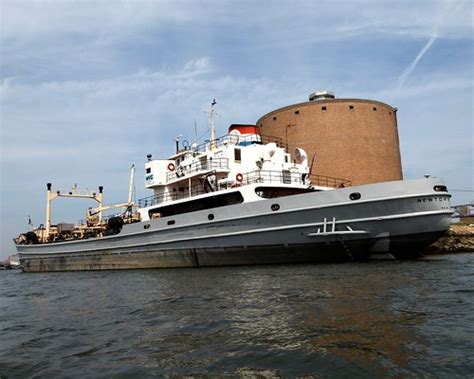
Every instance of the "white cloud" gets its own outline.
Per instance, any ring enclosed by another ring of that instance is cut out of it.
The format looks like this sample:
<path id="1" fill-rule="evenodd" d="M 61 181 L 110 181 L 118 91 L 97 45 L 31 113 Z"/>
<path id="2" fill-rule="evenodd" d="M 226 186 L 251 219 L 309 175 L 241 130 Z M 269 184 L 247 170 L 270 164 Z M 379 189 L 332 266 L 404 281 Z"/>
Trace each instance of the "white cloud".
<path id="1" fill-rule="evenodd" d="M 461 9 L 460 2 L 456 3 L 452 1 L 446 2 L 441 4 L 440 10 L 434 22 L 433 27 L 433 31 L 429 39 L 413 60 L 405 69 L 399 77 L 398 80 L 398 85 L 399 89 L 402 87 L 407 79 L 415 69 L 420 61 L 428 51 L 439 36 L 439 30 L 445 26 L 446 21 L 456 8 Z M 472 19 L 471 21 L 471 32 L 472 30 Z"/>
<path id="2" fill-rule="evenodd" d="M 419 62 L 430 48 L 434 42 L 435 42 L 438 37 L 437 33 L 434 33 L 429 40 L 425 45 L 420 51 L 415 58 L 405 69 L 398 79 L 398 86 L 400 90 L 409 76 L 415 69 Z"/>
<path id="3" fill-rule="evenodd" d="M 200 57 L 202 58 L 193 59 L 186 63 L 184 69 L 185 73 L 190 73 L 194 75 L 196 74 L 197 75 L 211 71 L 210 70 L 210 62 L 209 57 Z"/>

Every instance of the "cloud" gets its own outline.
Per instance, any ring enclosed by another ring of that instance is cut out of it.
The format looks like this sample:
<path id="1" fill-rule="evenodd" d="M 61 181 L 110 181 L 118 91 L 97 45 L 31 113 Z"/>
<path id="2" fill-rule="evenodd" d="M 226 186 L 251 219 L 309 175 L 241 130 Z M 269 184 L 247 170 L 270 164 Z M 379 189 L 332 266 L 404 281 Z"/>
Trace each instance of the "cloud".
<path id="1" fill-rule="evenodd" d="M 184 69 L 185 72 L 190 73 L 194 75 L 198 75 L 209 72 L 210 70 L 210 62 L 209 57 L 200 57 L 202 58 L 193 59 L 186 63 Z"/>
<path id="2" fill-rule="evenodd" d="M 276 99 L 277 88 L 269 80 L 240 78 L 226 75 L 207 76 L 210 69 L 210 60 L 206 56 L 189 60 L 182 69 L 154 71 L 144 70 L 110 79 L 35 83 L 23 83 L 11 78 L 4 79 L 0 86 L 1 99 L 4 110 L 1 116 L 2 123 L 1 160 L 5 163 L 12 164 L 34 160 L 41 164 L 37 175 L 48 171 L 48 157 L 64 157 L 63 161 L 56 162 L 55 167 L 67 169 L 67 160 L 72 157 L 79 157 L 86 167 L 99 171 L 107 169 L 112 163 L 99 158 L 103 156 L 113 156 L 119 146 L 120 155 L 113 160 L 112 167 L 127 166 L 128 162 L 149 152 L 161 151 L 162 156 L 172 152 L 171 139 L 177 131 L 185 133 L 194 129 L 195 119 L 201 132 L 207 130 L 207 122 L 204 117 L 204 113 L 213 97 L 219 99 L 219 113 L 225 115 L 221 121 L 221 133 L 231 121 L 254 122 L 260 114 L 262 106 L 270 109 L 271 99 Z M 247 109 L 243 116 L 241 108 Z"/>
<path id="3" fill-rule="evenodd" d="M 405 69 L 398 79 L 398 87 L 400 90 L 403 86 L 408 77 L 415 69 L 419 62 L 430 48 L 436 40 L 438 37 L 437 33 L 435 32 L 428 41 L 425 45 L 420 51 L 415 58 Z"/>
<path id="4" fill-rule="evenodd" d="M 447 1 L 441 4 L 440 9 L 435 20 L 433 28 L 434 29 L 429 39 L 413 60 L 405 69 L 399 77 L 398 80 L 398 89 L 402 88 L 404 84 L 407 79 L 416 68 L 418 64 L 432 46 L 439 36 L 440 31 L 445 25 L 449 16 L 456 8 L 461 9 L 462 2 Z M 472 30 L 472 23 L 471 25 L 471 32 Z"/>

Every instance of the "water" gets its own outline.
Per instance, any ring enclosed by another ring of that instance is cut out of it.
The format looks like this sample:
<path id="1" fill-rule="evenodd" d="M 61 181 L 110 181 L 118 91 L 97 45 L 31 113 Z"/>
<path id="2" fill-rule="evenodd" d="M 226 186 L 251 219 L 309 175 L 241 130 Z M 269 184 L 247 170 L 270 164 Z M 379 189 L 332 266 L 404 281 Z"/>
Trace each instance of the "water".
<path id="1" fill-rule="evenodd" d="M 321 377 L 472 377 L 474 369 L 474 255 L 461 254 L 404 262 L 394 261 L 359 263 L 122 271 L 31 274 L 9 271 L 0 271 L 0 377 L 53 376 L 82 377 L 176 377 L 187 375 L 198 377 L 242 377 L 248 372 L 287 377 L 310 375 Z"/>

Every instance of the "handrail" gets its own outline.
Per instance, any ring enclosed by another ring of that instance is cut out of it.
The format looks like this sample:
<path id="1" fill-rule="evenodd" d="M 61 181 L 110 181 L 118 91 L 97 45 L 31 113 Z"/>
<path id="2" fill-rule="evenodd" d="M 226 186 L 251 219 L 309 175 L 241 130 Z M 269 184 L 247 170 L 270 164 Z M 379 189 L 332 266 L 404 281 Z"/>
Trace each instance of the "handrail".
<path id="1" fill-rule="evenodd" d="M 310 180 L 312 185 L 315 185 L 335 188 L 339 188 L 350 187 L 351 185 L 351 181 L 345 179 L 327 176 L 321 175 L 311 174 L 309 177 L 309 181 Z"/>
<path id="2" fill-rule="evenodd" d="M 214 148 L 218 148 L 229 144 L 233 144 L 237 146 L 246 146 L 250 144 L 261 144 L 276 143 L 277 147 L 285 148 L 286 150 L 287 146 L 284 142 L 283 144 L 283 139 L 278 137 L 266 135 L 258 134 L 239 135 L 233 134 L 227 134 L 222 136 L 215 139 L 213 144 Z M 209 140 L 194 147 L 190 147 L 184 150 L 190 150 L 197 153 L 203 153 L 210 150 L 211 141 Z"/>
<path id="3" fill-rule="evenodd" d="M 181 200 L 188 198 L 194 197 L 206 193 L 204 187 L 200 186 L 192 186 L 191 191 L 191 195 L 189 195 L 189 191 L 178 192 L 178 191 L 171 193 L 162 194 L 158 195 L 153 195 L 148 197 L 142 198 L 138 200 L 138 207 L 143 208 L 159 204 L 164 204 L 172 201 Z"/>
<path id="4" fill-rule="evenodd" d="M 240 183 L 230 177 L 227 181 L 218 183 L 218 191 L 223 190 L 237 186 L 242 186 L 259 183 L 291 185 L 316 186 L 339 188 L 347 187 L 351 186 L 351 182 L 348 180 L 320 175 L 312 175 L 308 176 L 304 175 L 299 172 L 293 172 L 289 170 L 255 170 L 242 174 L 242 180 Z M 179 191 L 146 197 L 138 200 L 138 207 L 142 208 L 160 204 L 165 204 L 170 202 L 194 197 L 206 193 L 203 185 L 193 185 L 190 190 Z"/>
<path id="5" fill-rule="evenodd" d="M 270 183 L 293 184 L 319 186 L 337 188 L 350 187 L 351 183 L 349 180 L 321 175 L 311 175 L 307 176 L 302 174 L 299 172 L 294 172 L 287 170 L 280 171 L 260 170 L 256 170 L 243 175 L 243 179 L 242 183 L 248 184 L 259 183 Z"/>
<path id="6" fill-rule="evenodd" d="M 243 184 L 265 183 L 278 184 L 291 184 L 304 185 L 305 183 L 300 172 L 294 172 L 287 170 L 280 171 L 272 170 L 256 170 L 243 174 Z"/>
<path id="7" fill-rule="evenodd" d="M 179 178 L 192 174 L 200 172 L 212 171 L 219 170 L 229 170 L 229 158 L 210 158 L 212 159 L 200 160 L 189 165 L 179 165 L 176 170 L 167 172 L 166 177 L 167 182 L 172 182 Z"/>

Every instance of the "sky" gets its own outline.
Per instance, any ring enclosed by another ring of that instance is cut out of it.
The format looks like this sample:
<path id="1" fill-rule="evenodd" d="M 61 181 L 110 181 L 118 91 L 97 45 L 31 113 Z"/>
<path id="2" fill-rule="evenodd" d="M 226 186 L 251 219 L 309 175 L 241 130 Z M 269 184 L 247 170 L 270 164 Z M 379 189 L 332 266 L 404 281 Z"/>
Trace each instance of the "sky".
<path id="1" fill-rule="evenodd" d="M 150 1 L 138 0 L 52 1 L 0 0 L 0 209 L 0 260 L 14 253 L 13 238 L 27 229 L 28 215 L 36 226 L 44 222 L 47 182 L 52 182 L 54 190 L 65 190 L 77 183 L 79 188 L 94 189 L 103 184 L 105 204 L 127 201 L 130 163 L 137 164 L 136 186 L 138 198 L 150 195 L 144 188 L 144 162 L 147 153 L 163 158 L 171 154 L 174 148 L 173 138 L 179 134 L 190 141 L 207 138 L 208 125 L 206 113 L 213 98 L 217 99 L 217 134 L 224 134 L 230 123 L 255 123 L 259 117 L 279 107 L 305 101 L 310 93 L 319 90 L 332 90 L 340 98 L 363 98 L 381 101 L 398 108 L 398 121 L 404 178 L 410 179 L 429 174 L 444 178 L 452 192 L 454 205 L 468 203 L 474 199 L 473 144 L 473 5 L 471 1 L 380 0 L 212 1 Z M 86 200 L 57 199 L 53 203 L 53 222 L 71 222 L 84 218 L 85 208 L 95 205 Z"/>

